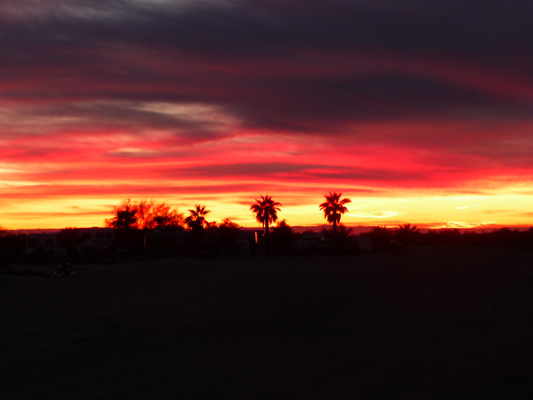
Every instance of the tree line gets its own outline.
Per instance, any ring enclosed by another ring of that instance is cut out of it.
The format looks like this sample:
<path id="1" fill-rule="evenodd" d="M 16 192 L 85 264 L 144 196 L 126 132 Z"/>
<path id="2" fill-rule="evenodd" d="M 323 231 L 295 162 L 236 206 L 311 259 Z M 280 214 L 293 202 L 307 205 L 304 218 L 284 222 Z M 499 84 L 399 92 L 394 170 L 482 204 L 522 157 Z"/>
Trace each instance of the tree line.
<path id="1" fill-rule="evenodd" d="M 428 230 L 423 233 L 415 226 L 408 223 L 394 228 L 382 226 L 374 227 L 367 232 L 360 233 L 359 236 L 372 238 L 373 251 L 403 252 L 407 246 L 415 244 L 426 245 L 450 244 L 511 246 L 529 248 L 533 247 L 533 227 L 526 231 L 522 231 L 505 228 L 488 232 L 481 232 L 453 229 Z M 167 204 L 144 201 L 137 203 L 126 200 L 116 208 L 113 218 L 106 220 L 106 226 L 120 230 L 147 229 L 172 230 L 183 230 L 188 229 L 200 235 L 205 229 L 220 230 L 222 237 L 237 237 L 240 227 L 228 218 L 219 223 L 206 221 L 210 211 L 202 204 L 188 210 L 188 216 L 173 210 Z M 266 243 L 285 252 L 300 235 L 294 233 L 285 220 L 278 222 L 282 204 L 276 201 L 269 195 L 262 195 L 249 206 L 255 218 L 262 225 Z M 327 242 L 343 249 L 353 248 L 353 236 L 351 230 L 340 224 L 342 215 L 348 212 L 347 205 L 352 201 L 348 198 L 342 198 L 342 193 L 330 192 L 324 195 L 325 201 L 318 205 L 319 210 L 323 211 L 324 217 L 332 226 L 332 230 L 322 232 L 324 238 Z M 275 231 L 275 237 L 270 239 L 272 227 Z M 277 222 L 277 227 L 273 226 Z"/>
<path id="2" fill-rule="evenodd" d="M 115 209 L 113 217 L 105 220 L 105 226 L 115 229 L 130 230 L 136 229 L 141 230 L 184 230 L 186 227 L 194 231 L 198 231 L 218 226 L 213 222 L 208 222 L 206 217 L 211 211 L 207 209 L 205 205 L 195 205 L 195 209 L 189 209 L 187 217 L 175 210 L 165 203 L 160 203 L 145 200 L 138 202 L 133 202 L 129 199 L 124 201 Z M 281 210 L 281 204 L 268 195 L 261 196 L 249 207 L 255 218 L 263 226 L 265 237 L 268 237 L 272 226 L 278 219 L 278 214 Z M 342 193 L 331 192 L 325 196 L 326 201 L 319 205 L 319 209 L 323 211 L 325 219 L 333 225 L 333 232 L 337 233 L 341 218 L 348 210 L 346 205 L 352 201 L 347 198 L 341 199 Z M 229 219 L 225 219 L 220 225 L 233 224 Z"/>
<path id="3" fill-rule="evenodd" d="M 341 218 L 348 210 L 347 206 L 351 201 L 340 193 L 330 192 L 318 207 L 324 214 L 324 218 L 332 225 L 332 229 L 314 235 L 308 252 L 329 253 L 357 253 L 360 240 L 358 237 L 371 237 L 372 251 L 383 252 L 404 253 L 409 245 L 473 245 L 533 248 L 533 228 L 526 230 L 515 230 L 507 228 L 484 232 L 471 230 L 441 229 L 421 231 L 414 225 L 406 224 L 393 228 L 382 226 L 374 227 L 356 236 L 350 229 L 341 224 Z M 115 230 L 115 250 L 121 248 L 133 253 L 141 251 L 146 244 L 147 237 L 157 247 L 164 246 L 166 240 L 170 248 L 175 235 L 165 234 L 188 230 L 190 234 L 184 232 L 180 240 L 193 249 L 200 249 L 210 241 L 221 251 L 234 250 L 237 241 L 244 239 L 243 230 L 235 223 L 227 218 L 218 223 L 208 221 L 210 212 L 205 205 L 198 205 L 188 210 L 188 215 L 179 212 L 165 203 L 144 200 L 137 203 L 128 199 L 115 208 L 113 216 L 105 221 L 106 226 Z M 250 205 L 250 209 L 257 221 L 262 224 L 264 233 L 260 247 L 255 251 L 264 251 L 279 254 L 297 254 L 299 242 L 309 242 L 309 235 L 294 232 L 285 220 L 278 221 L 282 204 L 276 201 L 269 194 L 258 198 Z M 0 266 L 14 260 L 25 261 L 28 257 L 26 250 L 28 236 L 23 234 L 14 235 L 0 232 Z M 67 228 L 58 233 L 58 242 L 68 249 L 74 249 L 82 239 L 79 230 L 74 228 Z"/>

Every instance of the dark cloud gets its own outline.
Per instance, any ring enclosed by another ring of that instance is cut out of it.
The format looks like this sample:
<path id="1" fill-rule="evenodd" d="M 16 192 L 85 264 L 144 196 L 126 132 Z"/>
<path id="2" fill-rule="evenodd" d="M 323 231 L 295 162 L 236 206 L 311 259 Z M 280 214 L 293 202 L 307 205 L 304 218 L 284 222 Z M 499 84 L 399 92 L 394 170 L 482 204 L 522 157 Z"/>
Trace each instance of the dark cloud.
<path id="1" fill-rule="evenodd" d="M 195 178 L 193 177 L 227 178 L 232 177 L 264 179 L 266 177 L 276 178 L 279 182 L 313 182 L 342 181 L 355 183 L 368 182 L 384 182 L 417 181 L 422 182 L 432 179 L 431 175 L 421 172 L 408 173 L 392 169 L 380 168 L 358 168 L 348 167 L 331 164 L 316 164 L 272 162 L 263 162 L 259 163 L 242 163 L 205 165 L 186 168 L 181 168 L 164 171 L 158 171 L 166 176 Z"/>
<path id="2" fill-rule="evenodd" d="M 460 69 L 484 71 L 502 79 L 514 79 L 531 89 L 533 63 L 530 19 L 533 5 L 525 1 L 506 3 L 500 1 L 435 3 L 420 0 L 403 2 L 384 1 L 375 4 L 361 1 L 297 1 L 289 3 L 259 1 L 203 2 L 193 5 L 138 2 L 61 2 L 63 6 L 29 22 L 11 21 L 0 28 L 0 41 L 4 50 L 0 56 L 1 81 L 8 87 L 5 96 L 56 98 L 98 100 L 201 102 L 217 104 L 243 119 L 246 126 L 307 132 L 327 129 L 331 124 L 352 121 L 384 119 L 399 120 L 434 117 L 462 118 L 464 112 L 498 114 L 502 118 L 531 118 L 532 104 L 519 96 L 502 96 L 489 85 L 475 87 L 435 71 L 435 65 L 453 62 Z M 156 125 L 169 123 L 169 116 L 139 114 L 134 118 Z M 361 57 L 386 57 L 381 62 L 390 66 L 361 69 Z M 307 77 L 297 73 L 317 62 L 324 65 Z M 121 118 L 125 110 L 116 108 L 97 112 Z M 10 92 L 8 82 L 32 82 L 24 91 L 19 86 Z M 408 60 L 415 65 L 393 68 L 398 59 Z M 337 64 L 339 54 L 347 56 L 338 66 L 327 66 L 328 60 Z"/>

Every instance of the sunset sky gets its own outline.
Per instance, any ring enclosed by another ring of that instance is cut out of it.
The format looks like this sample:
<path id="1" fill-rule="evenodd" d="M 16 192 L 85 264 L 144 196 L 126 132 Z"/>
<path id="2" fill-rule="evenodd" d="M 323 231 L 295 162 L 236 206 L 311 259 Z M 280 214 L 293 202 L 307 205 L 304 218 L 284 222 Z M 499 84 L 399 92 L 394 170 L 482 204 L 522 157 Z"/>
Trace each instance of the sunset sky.
<path id="1" fill-rule="evenodd" d="M 165 201 L 184 213 L 195 204 L 206 205 L 215 221 L 228 217 L 244 226 L 257 226 L 249 208 L 254 199 L 266 193 L 282 204 L 280 216 L 293 226 L 326 223 L 318 206 L 326 192 L 336 191 L 353 200 L 341 222 L 351 225 L 395 225 L 408 222 L 428 227 L 512 226 L 533 224 L 533 3 L 529 0 L 506 1 L 422 0 L 49 0 L 0 0 L 0 226 L 8 229 L 101 226 L 123 199 Z"/>

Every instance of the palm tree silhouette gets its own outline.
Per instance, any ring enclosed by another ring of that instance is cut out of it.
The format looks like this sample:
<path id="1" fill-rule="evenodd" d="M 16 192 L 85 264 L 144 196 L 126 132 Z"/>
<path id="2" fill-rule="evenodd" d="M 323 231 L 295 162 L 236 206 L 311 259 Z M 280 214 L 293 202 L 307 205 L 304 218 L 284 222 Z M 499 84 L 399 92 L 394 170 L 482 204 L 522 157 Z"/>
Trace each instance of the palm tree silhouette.
<path id="1" fill-rule="evenodd" d="M 105 221 L 105 225 L 114 229 L 125 230 L 136 229 L 138 221 L 137 215 L 138 211 L 138 206 L 129 199 L 122 202 L 121 205 L 116 208 L 114 217 L 110 219 Z"/>
<path id="2" fill-rule="evenodd" d="M 277 212 L 282 210 L 278 207 L 282 205 L 278 202 L 275 202 L 270 196 L 266 195 L 267 196 L 261 196 L 261 199 L 256 199 L 254 204 L 249 208 L 255 215 L 257 221 L 263 224 L 265 234 L 266 239 L 269 234 L 269 225 L 276 221 L 278 219 Z"/>
<path id="3" fill-rule="evenodd" d="M 408 224 L 400 225 L 398 229 L 398 233 L 405 234 L 413 234 L 417 232 L 418 231 L 417 226 L 411 226 L 411 224 L 407 223 Z"/>
<path id="4" fill-rule="evenodd" d="M 208 225 L 208 223 L 204 217 L 211 211 L 206 209 L 207 206 L 195 205 L 195 209 L 190 209 L 188 210 L 190 214 L 189 216 L 185 218 L 185 222 L 193 231 L 203 230 L 204 227 Z"/>
<path id="5" fill-rule="evenodd" d="M 417 228 L 417 226 L 411 226 L 411 224 L 407 223 L 408 224 L 400 225 L 397 231 L 396 232 L 396 236 L 402 241 L 406 244 L 410 244 L 419 232 Z"/>
<path id="6" fill-rule="evenodd" d="M 324 215 L 328 222 L 333 224 L 333 231 L 337 234 L 337 224 L 340 223 L 341 215 L 348 211 L 344 204 L 351 203 L 351 200 L 347 198 L 341 200 L 342 193 L 330 192 L 329 195 L 324 195 L 326 199 L 325 203 L 320 204 L 319 208 L 324 211 Z"/>

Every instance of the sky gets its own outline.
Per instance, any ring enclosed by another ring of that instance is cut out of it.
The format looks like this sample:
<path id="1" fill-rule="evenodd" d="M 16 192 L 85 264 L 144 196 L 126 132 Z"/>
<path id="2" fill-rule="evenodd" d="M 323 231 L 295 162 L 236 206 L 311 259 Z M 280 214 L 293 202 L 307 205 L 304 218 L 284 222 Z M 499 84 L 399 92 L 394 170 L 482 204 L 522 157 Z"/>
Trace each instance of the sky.
<path id="1" fill-rule="evenodd" d="M 259 196 L 268 194 L 283 205 L 279 217 L 294 226 L 326 223 L 318 206 L 331 190 L 353 200 L 341 221 L 349 225 L 393 226 L 407 222 L 426 227 L 533 226 L 533 4 L 530 0 L 505 1 L 495 0 L 304 0 L 0 0 L 0 226 L 8 229 L 101 226 L 123 199 L 164 201 L 186 214 L 196 204 L 207 205 L 212 220 L 231 219 L 243 226 L 257 226 L 249 207 Z"/>

